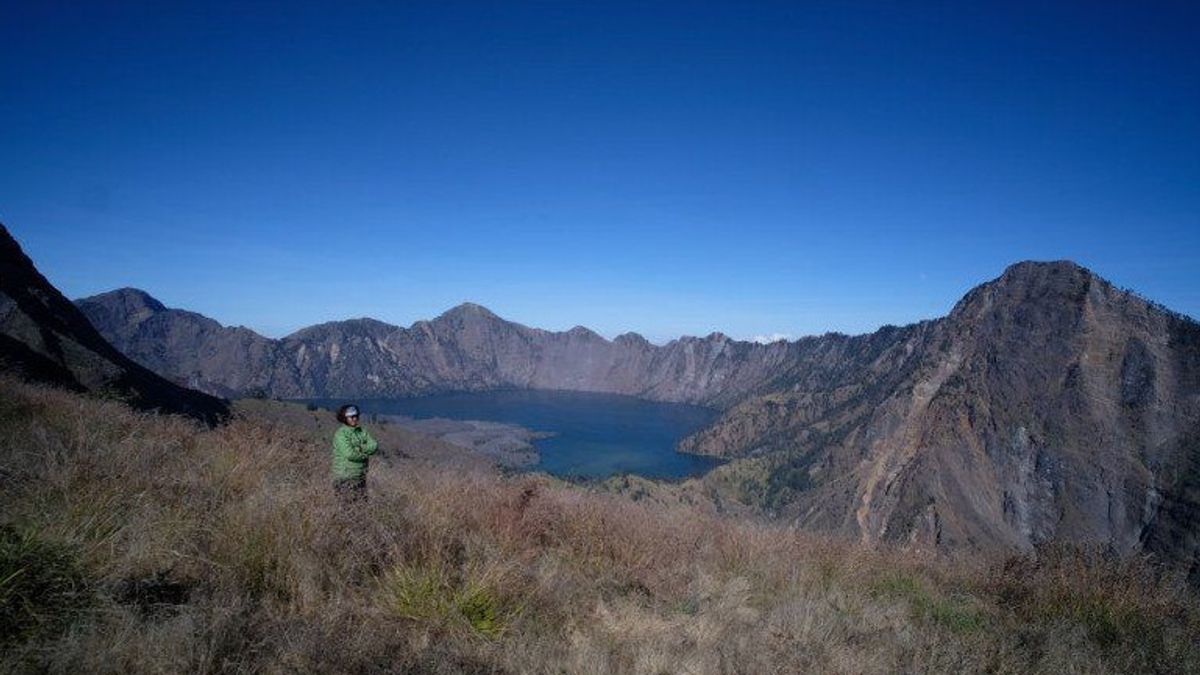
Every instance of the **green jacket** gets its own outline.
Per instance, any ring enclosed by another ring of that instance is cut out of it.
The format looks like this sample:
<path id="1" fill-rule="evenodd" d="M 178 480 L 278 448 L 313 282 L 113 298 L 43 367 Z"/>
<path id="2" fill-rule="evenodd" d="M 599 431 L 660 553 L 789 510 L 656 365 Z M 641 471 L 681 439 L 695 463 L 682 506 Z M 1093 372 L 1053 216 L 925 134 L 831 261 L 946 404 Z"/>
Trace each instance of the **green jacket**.
<path id="1" fill-rule="evenodd" d="M 335 480 L 355 479 L 364 477 L 367 471 L 368 457 L 376 452 L 378 445 L 375 439 L 362 427 L 353 427 L 343 424 L 335 433 L 333 439 L 333 452 L 332 473 Z"/>

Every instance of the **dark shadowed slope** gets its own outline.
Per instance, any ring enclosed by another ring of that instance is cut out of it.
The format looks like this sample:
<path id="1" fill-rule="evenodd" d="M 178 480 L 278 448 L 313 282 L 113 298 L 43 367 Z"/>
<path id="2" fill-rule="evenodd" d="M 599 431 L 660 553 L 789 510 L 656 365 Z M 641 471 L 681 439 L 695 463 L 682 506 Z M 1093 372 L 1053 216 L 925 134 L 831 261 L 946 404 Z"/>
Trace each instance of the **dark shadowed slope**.
<path id="1" fill-rule="evenodd" d="M 4 227 L 0 224 L 0 359 L 5 370 L 17 372 L 28 378 L 48 382 L 80 391 L 88 391 L 124 399 L 136 407 L 189 415 L 214 423 L 227 413 L 226 405 L 216 398 L 175 385 L 127 358 L 104 339 L 81 312 L 43 277 Z"/>

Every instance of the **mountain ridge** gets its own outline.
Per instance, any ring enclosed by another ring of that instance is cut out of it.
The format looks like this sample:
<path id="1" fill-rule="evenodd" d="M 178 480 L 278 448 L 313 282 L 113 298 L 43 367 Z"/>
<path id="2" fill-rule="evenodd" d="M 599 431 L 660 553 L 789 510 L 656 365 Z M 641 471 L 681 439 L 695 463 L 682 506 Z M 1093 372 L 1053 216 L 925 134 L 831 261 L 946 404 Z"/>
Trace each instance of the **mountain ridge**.
<path id="1" fill-rule="evenodd" d="M 704 337 L 684 335 L 657 346 L 635 332 L 623 333 L 610 340 L 581 325 L 562 332 L 535 328 L 502 318 L 479 303 L 463 302 L 430 319 L 414 321 L 408 328 L 369 317 L 329 321 L 301 328 L 281 338 L 269 338 L 243 327 L 228 327 L 200 314 L 165 306 L 143 290 L 125 288 L 79 299 L 75 302 L 120 350 L 155 371 L 219 396 L 236 396 L 255 391 L 288 398 L 340 396 L 404 396 L 460 390 L 475 391 L 499 387 L 574 389 L 633 395 L 658 400 L 706 405 L 726 409 L 762 388 L 778 387 L 780 382 L 808 375 L 786 372 L 800 363 L 841 343 L 866 344 L 924 324 L 952 318 L 967 301 L 990 286 L 1014 283 L 1041 270 L 1084 275 L 1111 284 L 1071 260 L 1021 261 L 1008 266 L 1000 276 L 970 290 L 941 319 L 927 319 L 903 326 L 885 325 L 872 332 L 855 335 L 833 332 L 765 343 L 733 339 L 717 330 Z M 371 356 L 345 373 L 334 372 L 308 377 L 305 369 L 314 367 L 314 352 L 332 361 L 342 357 L 348 340 L 365 340 Z M 758 359 L 763 366 L 732 384 L 717 385 L 707 376 L 726 381 L 729 359 Z M 501 335 L 507 342 L 508 358 L 522 363 L 504 363 L 484 354 Z M 445 349 L 473 331 L 472 347 L 447 361 Z M 550 362 L 549 369 L 559 374 L 581 366 L 588 372 L 559 377 L 539 371 L 539 360 Z M 1123 290 L 1182 321 L 1195 320 Z M 696 349 L 703 351 L 704 372 L 695 371 Z M 416 364 L 417 371 L 398 367 L 401 359 Z M 579 359 L 570 359 L 562 350 L 580 350 Z M 140 310 L 132 313 L 127 307 L 132 296 Z M 656 366 L 660 369 L 649 377 L 644 369 Z M 688 381 L 679 387 L 673 379 Z"/>
<path id="2" fill-rule="evenodd" d="M 181 308 L 168 307 L 146 290 L 133 287 L 123 287 L 75 299 L 76 304 L 108 304 L 114 299 L 136 298 L 141 302 L 152 307 L 155 312 L 169 311 L 184 312 L 207 319 L 226 329 L 242 329 L 269 340 L 285 340 L 311 328 L 366 322 L 370 322 L 389 329 L 411 330 L 415 327 L 441 319 L 468 316 L 484 317 L 551 334 L 563 334 L 578 330 L 586 331 L 607 342 L 614 343 L 623 339 L 650 342 L 637 331 L 625 331 L 610 339 L 581 324 L 559 331 L 529 326 L 502 317 L 484 305 L 470 301 L 464 301 L 447 309 L 431 319 L 417 319 L 407 326 L 367 316 L 324 321 L 299 328 L 279 338 L 271 338 L 243 325 L 223 324 L 202 314 Z M 989 284 L 1000 282 L 1031 270 L 1040 268 L 1077 269 L 1111 285 L 1108 281 L 1088 268 L 1068 259 L 1046 261 L 1024 260 L 1009 264 L 998 277 L 975 287 L 956 302 L 955 307 L 967 299 L 971 292 Z M 874 330 L 861 333 L 848 333 L 840 331 L 828 331 L 790 338 L 780 338 L 771 342 L 794 343 L 808 339 L 839 336 L 856 337 L 873 334 L 881 330 L 906 327 L 936 319 L 920 319 L 904 324 L 884 324 Z M 741 339 L 732 337 L 720 330 L 715 330 L 704 336 L 683 334 L 657 346 L 663 347 L 675 342 L 717 339 L 750 344 L 765 344 L 751 339 Z M 1162 305 L 1132 290 L 1121 288 L 1122 292 L 1129 293 L 1162 311 L 1192 322 L 1198 322 L 1195 318 Z"/>
<path id="3" fill-rule="evenodd" d="M 290 353 L 289 360 L 305 359 L 312 348 L 309 341 L 371 338 L 376 341 L 391 337 L 405 343 L 423 337 L 427 343 L 441 344 L 448 341 L 448 333 L 465 330 L 503 333 L 516 342 L 540 342 L 535 351 L 540 353 L 560 351 L 568 344 L 600 351 L 622 350 L 623 355 L 677 349 L 688 352 L 704 347 L 697 345 L 735 343 L 743 349 L 758 349 L 757 343 L 732 340 L 718 331 L 702 338 L 686 336 L 655 346 L 639 334 L 630 331 L 610 340 L 582 325 L 561 332 L 528 327 L 502 318 L 477 303 L 462 303 L 432 319 L 416 321 L 407 328 L 368 317 L 325 322 L 300 329 L 275 340 L 251 332 L 251 338 L 263 350 L 281 350 Z M 294 383 L 294 373 L 261 374 L 257 380 L 239 380 L 234 373 L 209 373 L 202 362 L 192 361 L 182 371 L 178 361 L 162 358 L 164 353 L 212 354 L 221 352 L 221 334 L 235 330 L 185 310 L 163 307 L 152 316 L 131 316 L 124 322 L 119 317 L 130 290 L 120 289 L 76 300 L 77 305 L 111 338 L 136 359 L 178 378 L 200 373 L 191 380 L 202 388 L 227 396 L 250 390 L 264 390 L 276 396 L 299 397 L 362 393 L 348 389 L 335 392 L 318 388 L 315 383 Z M 559 389 L 579 382 L 579 378 L 568 377 L 557 383 L 553 377 L 539 379 L 528 364 L 523 373 L 511 373 L 501 378 L 482 378 L 480 386 L 465 385 L 474 390 L 491 386 L 525 386 L 530 382 Z M 584 390 L 607 391 L 649 396 L 663 400 L 676 400 L 688 394 L 654 393 L 653 386 L 639 387 L 632 383 L 610 386 L 585 386 Z M 379 391 L 380 395 L 400 395 L 447 390 L 431 381 L 403 384 L 390 391 Z M 163 346 L 164 334 L 171 332 L 174 319 L 182 320 L 173 329 L 194 334 L 190 345 Z M 609 367 L 619 360 L 611 355 L 598 355 Z M 202 319 L 213 334 L 197 326 L 185 327 Z M 690 402 L 701 402 L 705 395 L 692 393 Z M 327 354 L 333 350 L 332 343 L 324 348 Z M 152 300 L 144 291 L 137 292 Z"/>

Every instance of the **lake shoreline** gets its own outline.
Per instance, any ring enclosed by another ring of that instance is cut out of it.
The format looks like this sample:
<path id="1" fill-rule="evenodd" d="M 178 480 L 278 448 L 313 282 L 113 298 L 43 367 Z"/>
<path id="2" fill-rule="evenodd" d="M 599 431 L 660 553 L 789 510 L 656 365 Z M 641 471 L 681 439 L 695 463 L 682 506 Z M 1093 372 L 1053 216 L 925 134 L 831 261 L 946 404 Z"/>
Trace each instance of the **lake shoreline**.
<path id="1" fill-rule="evenodd" d="M 375 417 L 381 422 L 395 425 L 407 430 L 434 437 L 446 442 L 484 455 L 494 460 L 502 467 L 516 469 L 529 469 L 540 463 L 541 457 L 533 441 L 555 436 L 555 432 L 537 431 L 515 424 L 482 420 L 461 420 L 442 417 L 422 418 L 393 414 L 379 414 Z"/>

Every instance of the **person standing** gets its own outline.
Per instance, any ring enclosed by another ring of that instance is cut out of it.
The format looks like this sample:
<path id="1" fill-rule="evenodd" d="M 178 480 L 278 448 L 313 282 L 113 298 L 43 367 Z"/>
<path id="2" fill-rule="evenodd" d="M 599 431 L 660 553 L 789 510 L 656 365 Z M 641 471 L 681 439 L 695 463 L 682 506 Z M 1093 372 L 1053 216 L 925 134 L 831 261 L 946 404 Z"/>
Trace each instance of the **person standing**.
<path id="1" fill-rule="evenodd" d="M 378 445 L 376 441 L 359 423 L 359 411 L 356 405 L 342 405 L 335 414 L 341 425 L 333 436 L 332 473 L 335 493 L 345 502 L 360 501 L 366 499 L 366 476 L 369 457 L 376 452 Z"/>

